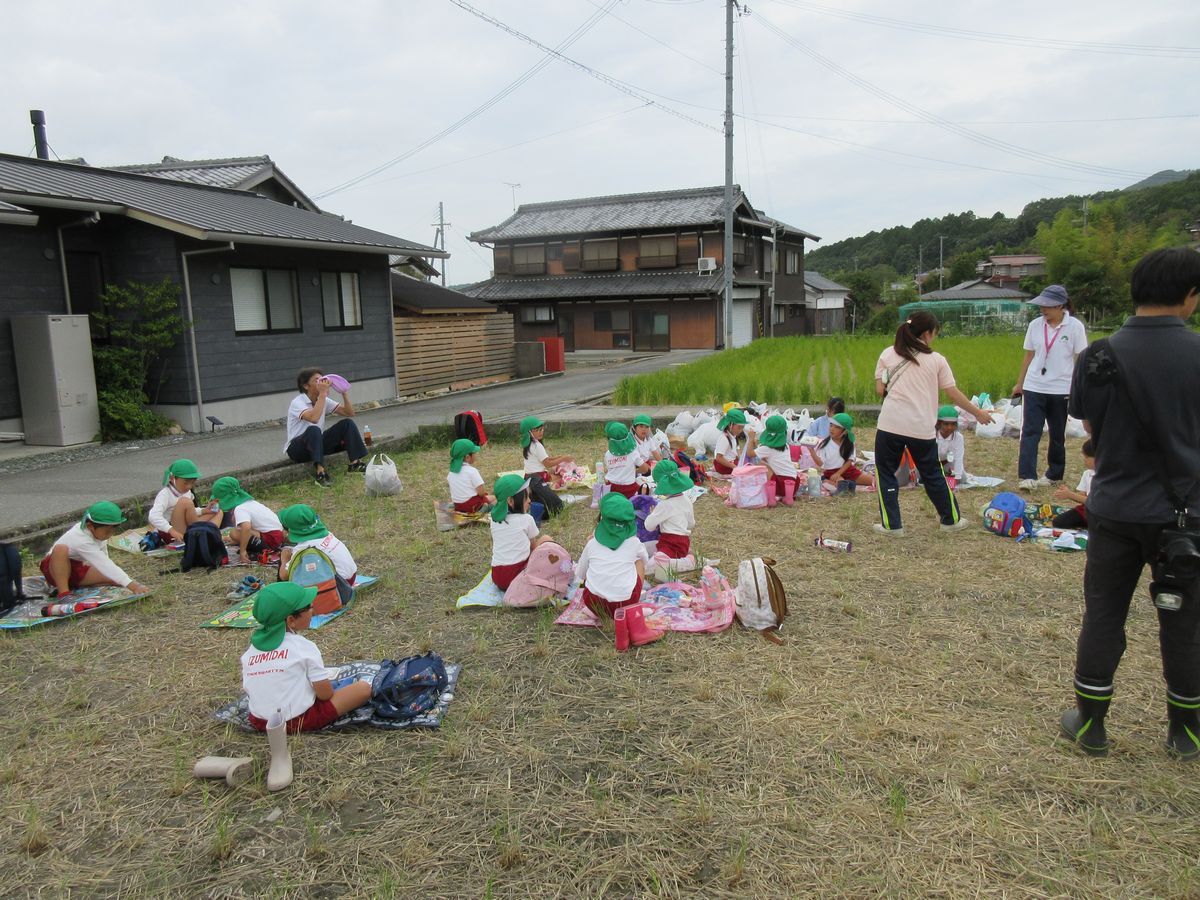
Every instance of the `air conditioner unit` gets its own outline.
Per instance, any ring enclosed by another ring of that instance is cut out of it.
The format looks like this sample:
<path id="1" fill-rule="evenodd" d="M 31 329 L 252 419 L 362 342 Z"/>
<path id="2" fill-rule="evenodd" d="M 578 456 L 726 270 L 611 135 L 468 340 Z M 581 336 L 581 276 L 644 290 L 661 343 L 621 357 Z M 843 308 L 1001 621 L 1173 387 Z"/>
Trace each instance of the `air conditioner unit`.
<path id="1" fill-rule="evenodd" d="M 700 257 L 697 262 L 697 270 L 699 275 L 707 275 L 715 273 L 716 269 L 716 259 L 712 257 Z"/>

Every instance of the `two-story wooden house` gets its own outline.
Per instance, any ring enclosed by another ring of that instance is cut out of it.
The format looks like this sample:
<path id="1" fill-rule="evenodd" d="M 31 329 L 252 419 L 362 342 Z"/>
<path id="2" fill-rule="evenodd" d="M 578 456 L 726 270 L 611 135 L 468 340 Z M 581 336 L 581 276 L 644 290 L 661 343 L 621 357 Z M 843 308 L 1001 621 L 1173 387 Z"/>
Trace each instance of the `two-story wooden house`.
<path id="1" fill-rule="evenodd" d="M 723 305 L 724 188 L 712 187 L 523 204 L 501 224 L 470 234 L 470 240 L 492 247 L 494 277 L 463 290 L 514 314 L 518 342 L 556 335 L 564 338 L 567 351 L 628 349 L 639 352 L 724 346 Z M 805 303 L 804 240 L 820 238 L 757 212 L 739 188 L 735 187 L 733 342 L 738 347 L 762 335 L 804 333 L 806 317 L 787 315 L 787 306 Z"/>

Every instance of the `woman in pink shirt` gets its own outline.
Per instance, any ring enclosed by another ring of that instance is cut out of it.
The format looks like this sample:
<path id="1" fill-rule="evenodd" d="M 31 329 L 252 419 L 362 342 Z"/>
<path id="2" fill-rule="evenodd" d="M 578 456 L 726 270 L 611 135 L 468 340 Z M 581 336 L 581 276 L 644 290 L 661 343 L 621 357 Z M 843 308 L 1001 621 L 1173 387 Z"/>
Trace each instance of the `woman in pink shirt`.
<path id="1" fill-rule="evenodd" d="M 878 422 L 875 444 L 876 475 L 882 522 L 874 526 L 876 531 L 896 537 L 904 536 L 899 506 L 897 472 L 906 449 L 910 452 L 928 496 L 938 512 L 943 530 L 957 530 L 969 524 L 960 519 L 958 508 L 939 461 L 935 432 L 940 391 L 944 393 L 961 408 L 970 412 L 980 423 L 989 423 L 992 415 L 977 408 L 955 384 L 954 376 L 945 358 L 930 348 L 939 331 L 939 322 L 931 312 L 921 310 L 913 313 L 897 329 L 894 344 L 881 353 L 875 372 L 877 394 L 884 398 Z"/>

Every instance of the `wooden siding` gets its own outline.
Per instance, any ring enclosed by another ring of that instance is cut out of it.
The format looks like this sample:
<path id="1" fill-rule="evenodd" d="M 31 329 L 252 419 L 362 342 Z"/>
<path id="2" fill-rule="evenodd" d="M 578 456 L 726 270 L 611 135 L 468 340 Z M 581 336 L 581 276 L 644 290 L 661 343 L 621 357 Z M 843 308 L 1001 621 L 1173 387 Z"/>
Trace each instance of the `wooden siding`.
<path id="1" fill-rule="evenodd" d="M 512 315 L 502 312 L 483 315 L 415 317 L 396 317 L 393 323 L 396 345 L 395 369 L 398 395 L 402 396 L 442 388 L 458 388 L 491 381 L 506 380 L 511 377 L 514 361 L 514 332 Z"/>
<path id="2" fill-rule="evenodd" d="M 677 300 L 670 305 L 670 341 L 672 349 L 705 349 L 714 347 L 717 329 L 716 313 L 717 309 L 716 301 L 707 297 L 688 300 Z"/>

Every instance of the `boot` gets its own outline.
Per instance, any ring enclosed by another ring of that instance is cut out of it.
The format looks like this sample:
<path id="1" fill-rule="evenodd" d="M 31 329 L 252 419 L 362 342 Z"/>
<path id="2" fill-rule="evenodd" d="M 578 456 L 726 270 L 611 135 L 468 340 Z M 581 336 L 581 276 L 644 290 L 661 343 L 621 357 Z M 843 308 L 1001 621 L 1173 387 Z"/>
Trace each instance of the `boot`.
<path id="1" fill-rule="evenodd" d="M 625 652 L 629 649 L 630 640 L 628 626 L 626 616 L 626 608 L 622 607 L 614 611 L 613 619 L 615 630 L 615 647 L 618 652 Z"/>
<path id="2" fill-rule="evenodd" d="M 783 504 L 786 506 L 793 506 L 796 487 L 796 480 L 788 480 L 783 483 L 784 491 Z"/>
<path id="3" fill-rule="evenodd" d="M 768 508 L 774 508 L 777 504 L 776 482 L 772 480 L 767 482 L 766 489 L 766 498 Z"/>
<path id="4" fill-rule="evenodd" d="M 696 566 L 695 558 L 694 554 L 689 553 L 687 556 L 672 560 L 673 566 L 676 572 L 690 572 L 695 570 Z"/>
<path id="5" fill-rule="evenodd" d="M 1075 677 L 1076 708 L 1064 712 L 1060 720 L 1061 729 L 1064 736 L 1078 745 L 1084 752 L 1094 756 L 1106 756 L 1110 745 L 1104 729 L 1104 720 L 1113 696 L 1112 685 L 1101 687 L 1088 684 Z"/>
<path id="6" fill-rule="evenodd" d="M 1184 697 L 1167 689 L 1168 730 L 1165 745 L 1170 754 L 1181 760 L 1192 760 L 1200 757 L 1200 697 Z"/>
<path id="7" fill-rule="evenodd" d="M 193 770 L 193 776 L 199 778 L 223 778 L 229 787 L 234 788 L 252 776 L 252 759 L 248 757 L 234 758 L 230 757 L 206 756 L 195 763 Z"/>
<path id="8" fill-rule="evenodd" d="M 267 777 L 267 788 L 271 791 L 281 790 L 290 785 L 293 779 L 292 763 L 287 744 L 286 722 L 283 718 L 281 711 L 277 710 L 268 721 L 266 731 L 268 737 L 271 759 Z"/>
<path id="9" fill-rule="evenodd" d="M 635 646 L 641 646 L 658 640 L 663 637 L 664 632 L 653 628 L 646 623 L 645 618 L 646 607 L 642 604 L 634 604 L 621 609 L 624 611 L 630 641 Z"/>

